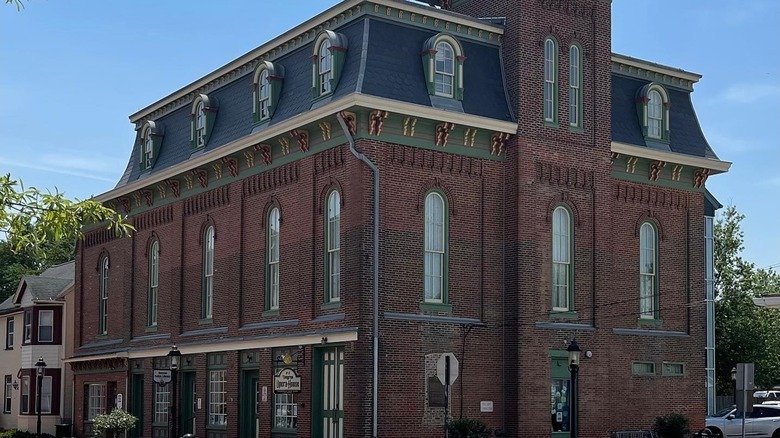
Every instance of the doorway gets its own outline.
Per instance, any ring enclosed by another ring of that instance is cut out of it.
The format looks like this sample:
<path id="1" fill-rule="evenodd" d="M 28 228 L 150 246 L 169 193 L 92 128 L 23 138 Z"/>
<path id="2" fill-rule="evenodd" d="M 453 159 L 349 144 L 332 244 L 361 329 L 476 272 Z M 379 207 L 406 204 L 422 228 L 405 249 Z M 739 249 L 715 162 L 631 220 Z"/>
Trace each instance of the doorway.
<path id="1" fill-rule="evenodd" d="M 244 370 L 241 376 L 240 401 L 240 438 L 257 438 L 259 433 L 258 398 L 259 372 L 256 370 Z"/>
<path id="2" fill-rule="evenodd" d="M 343 404 L 344 350 L 342 346 L 320 348 L 315 356 L 315 381 L 318 382 L 315 388 L 314 401 L 314 419 L 313 430 L 316 436 L 324 438 L 342 438 L 344 434 L 343 417 L 344 417 Z"/>
<path id="3" fill-rule="evenodd" d="M 181 373 L 181 388 L 180 393 L 181 397 L 180 412 L 181 423 L 179 428 L 182 435 L 188 433 L 196 435 L 196 410 L 197 406 L 195 376 L 195 372 L 188 371 Z"/>

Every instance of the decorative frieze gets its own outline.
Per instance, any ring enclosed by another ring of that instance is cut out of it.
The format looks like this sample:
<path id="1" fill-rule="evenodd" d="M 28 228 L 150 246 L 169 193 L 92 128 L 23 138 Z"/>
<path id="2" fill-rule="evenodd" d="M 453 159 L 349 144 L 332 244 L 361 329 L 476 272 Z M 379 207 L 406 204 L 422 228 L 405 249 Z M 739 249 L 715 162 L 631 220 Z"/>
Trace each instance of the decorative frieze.
<path id="1" fill-rule="evenodd" d="M 565 186 L 570 188 L 589 189 L 593 188 L 594 175 L 593 171 L 585 170 L 574 167 L 564 167 L 550 162 L 536 161 L 536 176 L 538 181 L 552 185 Z"/>

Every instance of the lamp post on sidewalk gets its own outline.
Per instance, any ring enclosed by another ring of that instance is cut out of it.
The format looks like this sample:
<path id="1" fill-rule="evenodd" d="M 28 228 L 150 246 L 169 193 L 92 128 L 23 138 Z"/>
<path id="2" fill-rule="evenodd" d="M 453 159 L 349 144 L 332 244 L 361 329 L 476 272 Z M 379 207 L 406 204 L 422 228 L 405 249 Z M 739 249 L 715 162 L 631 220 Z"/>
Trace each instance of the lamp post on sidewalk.
<path id="1" fill-rule="evenodd" d="M 37 411 L 37 431 L 36 438 L 41 438 L 41 411 L 42 389 L 42 385 L 45 369 L 47 365 L 41 356 L 35 365 L 37 372 L 37 385 L 36 389 L 37 393 L 36 401 Z"/>
<path id="2" fill-rule="evenodd" d="M 178 421 L 177 398 L 177 382 L 179 363 L 181 353 L 174 344 L 168 355 L 170 359 L 170 365 L 172 385 L 172 401 L 171 405 L 172 429 L 171 438 L 178 438 Z"/>
<path id="3" fill-rule="evenodd" d="M 573 339 L 568 346 L 567 349 L 569 357 L 569 370 L 571 374 L 571 409 L 570 416 L 571 438 L 578 438 L 578 400 L 577 379 L 580 363 L 580 355 L 581 351 L 575 339 Z"/>
<path id="4" fill-rule="evenodd" d="M 731 371 L 732 388 L 733 392 L 733 404 L 736 405 L 737 403 L 737 388 L 736 390 L 737 384 L 736 380 L 737 378 L 737 372 L 736 367 L 733 367 Z"/>

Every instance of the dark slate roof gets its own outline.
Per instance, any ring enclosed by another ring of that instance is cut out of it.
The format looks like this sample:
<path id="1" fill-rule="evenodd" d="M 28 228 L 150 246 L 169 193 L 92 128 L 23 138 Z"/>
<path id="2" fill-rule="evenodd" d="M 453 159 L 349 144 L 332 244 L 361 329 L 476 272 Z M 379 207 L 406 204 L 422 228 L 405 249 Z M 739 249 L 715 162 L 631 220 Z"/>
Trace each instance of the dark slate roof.
<path id="1" fill-rule="evenodd" d="M 0 304 L 0 314 L 3 314 L 10 313 L 18 309 L 17 306 L 15 306 L 13 301 L 14 295 L 10 295 L 6 300 L 1 303 Z"/>
<path id="2" fill-rule="evenodd" d="M 434 105 L 427 91 L 420 54 L 424 41 L 438 32 L 375 18 L 367 17 L 346 24 L 334 30 L 345 35 L 348 41 L 348 48 L 341 76 L 332 96 L 312 102 L 311 79 L 311 43 L 271 61 L 282 66 L 285 71 L 281 94 L 275 114 L 269 122 L 254 126 L 252 115 L 252 72 L 207 94 L 218 102 L 218 110 L 209 142 L 204 149 L 193 152 L 190 146 L 191 105 L 186 105 L 155 120 L 163 125 L 164 135 L 157 160 L 150 171 L 141 173 L 139 159 L 140 148 L 135 143 L 126 170 L 117 185 L 118 187 L 143 178 L 250 134 L 282 122 L 326 103 L 354 93 L 362 93 L 430 107 Z M 506 96 L 500 60 L 500 47 L 461 39 L 465 55 L 464 74 L 466 81 L 462 112 L 507 121 L 513 120 Z M 367 51 L 363 51 L 366 36 L 368 40 Z M 451 109 L 460 110 L 459 103 Z M 440 101 L 435 107 L 442 108 Z"/>
<path id="3" fill-rule="evenodd" d="M 73 284 L 75 276 L 75 262 L 72 261 L 50 267 L 40 274 L 36 276 L 27 276 L 23 277 L 22 282 L 24 285 L 24 293 L 30 294 L 33 300 L 54 300 L 69 286 Z"/>
<path id="4" fill-rule="evenodd" d="M 637 113 L 636 98 L 638 90 L 651 82 L 646 80 L 627 76 L 617 73 L 612 73 L 612 140 L 623 143 L 695 156 L 718 159 L 708 144 L 700 127 L 691 99 L 691 92 L 670 86 L 666 86 L 671 105 L 670 110 L 670 128 L 669 132 L 670 140 L 669 144 L 657 142 L 649 142 L 645 140 Z"/>

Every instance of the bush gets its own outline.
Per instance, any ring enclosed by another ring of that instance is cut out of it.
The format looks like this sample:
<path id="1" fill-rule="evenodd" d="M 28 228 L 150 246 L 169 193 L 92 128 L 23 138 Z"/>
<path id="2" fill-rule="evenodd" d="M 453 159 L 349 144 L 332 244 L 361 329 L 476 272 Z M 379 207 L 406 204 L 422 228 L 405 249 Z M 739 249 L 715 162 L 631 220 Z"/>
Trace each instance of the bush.
<path id="1" fill-rule="evenodd" d="M 120 434 L 135 426 L 138 418 L 121 409 L 115 409 L 108 414 L 99 415 L 94 419 L 93 426 L 93 430 L 97 436 L 111 438 L 115 437 Z"/>
<path id="2" fill-rule="evenodd" d="M 452 438 L 490 438 L 492 430 L 485 425 L 487 424 L 475 419 L 464 418 L 450 421 L 448 425 L 449 436 Z"/>
<path id="3" fill-rule="evenodd" d="M 673 413 L 662 417 L 657 417 L 654 426 L 654 430 L 658 438 L 684 438 L 688 436 L 690 432 L 690 421 L 684 414 Z"/>
<path id="4" fill-rule="evenodd" d="M 0 432 L 0 438 L 37 438 L 36 432 L 22 431 L 14 429 L 11 429 Z M 55 438 L 53 435 L 46 433 L 41 433 L 41 438 Z"/>

